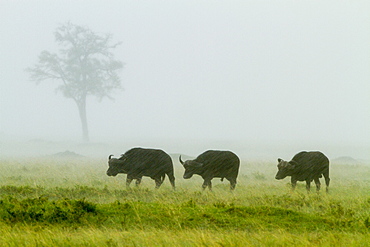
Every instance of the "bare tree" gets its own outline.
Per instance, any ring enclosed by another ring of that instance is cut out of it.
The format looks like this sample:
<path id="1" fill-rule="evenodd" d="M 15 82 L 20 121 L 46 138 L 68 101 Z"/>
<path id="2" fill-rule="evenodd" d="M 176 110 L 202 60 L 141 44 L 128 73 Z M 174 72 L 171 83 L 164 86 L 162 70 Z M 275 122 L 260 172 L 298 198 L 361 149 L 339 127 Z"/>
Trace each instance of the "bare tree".
<path id="1" fill-rule="evenodd" d="M 86 100 L 87 96 L 95 96 L 100 100 L 105 97 L 112 99 L 110 95 L 112 89 L 121 89 L 121 80 L 117 73 L 123 66 L 122 62 L 115 59 L 111 50 L 117 47 L 121 43 L 116 43 L 112 44 L 112 35 L 108 34 L 100 35 L 93 32 L 88 28 L 72 24 L 69 22 L 58 27 L 55 32 L 55 39 L 60 48 L 58 54 L 45 51 L 40 52 L 38 63 L 33 67 L 26 69 L 30 74 L 30 78 L 38 83 L 45 80 L 53 80 L 61 83 L 57 88 L 67 98 L 73 99 L 77 106 L 82 125 L 82 135 L 83 141 L 89 142 L 89 137 L 86 110 Z"/>

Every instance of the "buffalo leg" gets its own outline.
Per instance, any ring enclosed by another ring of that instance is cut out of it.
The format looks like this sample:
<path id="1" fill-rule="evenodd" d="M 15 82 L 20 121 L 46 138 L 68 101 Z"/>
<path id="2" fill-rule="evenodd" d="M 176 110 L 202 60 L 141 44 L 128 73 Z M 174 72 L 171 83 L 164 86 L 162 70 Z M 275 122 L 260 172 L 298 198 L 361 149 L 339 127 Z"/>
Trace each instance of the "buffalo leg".
<path id="1" fill-rule="evenodd" d="M 175 189 L 175 178 L 173 172 L 172 173 L 168 173 L 167 175 L 169 179 L 173 189 Z"/>
<path id="2" fill-rule="evenodd" d="M 161 177 L 157 178 L 154 178 L 156 185 L 155 189 L 156 187 L 156 189 L 160 188 L 160 187 L 163 182 L 163 179 L 162 181 Z"/>
<path id="3" fill-rule="evenodd" d="M 293 176 L 291 179 L 291 184 L 293 192 L 294 191 L 296 187 L 297 181 L 298 180 L 293 179 Z"/>
<path id="4" fill-rule="evenodd" d="M 142 178 L 137 178 L 136 181 L 135 185 L 136 183 L 136 186 L 139 186 L 141 182 Z"/>
<path id="5" fill-rule="evenodd" d="M 128 189 L 129 188 L 131 183 L 133 179 L 131 176 L 127 176 L 126 183 L 126 188 Z"/>
<path id="6" fill-rule="evenodd" d="M 211 179 L 208 184 L 208 187 L 211 192 L 212 190 L 212 184 Z"/>
<path id="7" fill-rule="evenodd" d="M 327 170 L 327 171 L 323 173 L 324 179 L 325 177 L 326 188 L 326 192 L 328 192 L 329 188 L 330 181 L 329 174 L 329 170 Z"/>
<path id="8" fill-rule="evenodd" d="M 208 187 L 210 191 L 211 189 L 212 191 L 212 185 L 211 180 L 207 179 L 205 179 L 203 185 L 202 186 L 203 190 Z"/>
<path id="9" fill-rule="evenodd" d="M 236 183 L 236 179 L 228 179 L 230 182 L 230 189 L 233 190 L 235 189 L 237 181 Z"/>
<path id="10" fill-rule="evenodd" d="M 311 180 L 306 180 L 306 186 L 307 192 L 311 192 L 310 191 Z"/>
<path id="11" fill-rule="evenodd" d="M 316 185 L 316 191 L 319 192 L 320 190 L 321 184 L 319 178 L 315 178 L 314 181 Z"/>
<path id="12" fill-rule="evenodd" d="M 176 186 L 175 188 L 175 179 L 173 176 L 171 179 L 170 177 L 170 182 L 173 189 L 175 190 Z"/>

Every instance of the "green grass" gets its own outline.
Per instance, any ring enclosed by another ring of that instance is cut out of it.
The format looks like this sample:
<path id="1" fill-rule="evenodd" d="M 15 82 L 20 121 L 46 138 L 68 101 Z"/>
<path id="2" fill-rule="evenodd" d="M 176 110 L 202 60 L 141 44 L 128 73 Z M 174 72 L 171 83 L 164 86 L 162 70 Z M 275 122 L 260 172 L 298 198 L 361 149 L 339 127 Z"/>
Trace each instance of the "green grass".
<path id="1" fill-rule="evenodd" d="M 228 183 L 215 178 L 213 192 L 201 191 L 201 180 L 198 176 L 186 181 L 182 179 L 182 166 L 175 165 L 177 190 L 172 191 L 167 178 L 159 190 L 154 190 L 154 181 L 145 177 L 140 188 L 125 189 L 125 174 L 113 178 L 106 176 L 106 161 L 85 159 L 71 160 L 36 159 L 0 160 L 0 246 L 297 246 L 370 246 L 370 166 L 331 165 L 331 182 L 330 194 L 313 192 L 307 194 L 303 183 L 298 184 L 296 191 L 291 193 L 288 179 L 281 181 L 274 180 L 276 164 L 265 162 L 243 162 L 236 190 L 230 193 Z"/>

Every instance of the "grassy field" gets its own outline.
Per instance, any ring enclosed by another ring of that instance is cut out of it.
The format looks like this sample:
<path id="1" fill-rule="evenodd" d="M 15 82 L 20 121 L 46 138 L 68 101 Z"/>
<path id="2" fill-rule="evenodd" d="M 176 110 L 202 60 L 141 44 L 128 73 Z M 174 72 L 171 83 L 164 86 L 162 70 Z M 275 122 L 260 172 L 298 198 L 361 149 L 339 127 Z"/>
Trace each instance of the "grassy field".
<path id="1" fill-rule="evenodd" d="M 218 179 L 213 180 L 213 192 L 201 191 L 202 178 L 197 177 L 187 180 L 182 179 L 183 168 L 176 163 L 175 167 L 177 190 L 172 191 L 167 177 L 159 191 L 154 189 L 154 181 L 145 177 L 140 188 L 125 189 L 125 175 L 110 177 L 106 176 L 107 160 L 87 159 L 88 158 L 72 159 L 34 158 L 30 159 L 0 159 L 0 246 L 298 246 L 370 246 L 370 165 L 365 164 L 361 165 L 331 164 L 331 193 L 306 193 L 304 183 L 299 183 L 294 194 L 290 190 L 289 179 L 278 181 L 274 179 L 276 164 L 270 161 L 254 161 L 242 162 L 237 187 L 234 192 L 230 192 L 228 182 L 222 182 Z"/>

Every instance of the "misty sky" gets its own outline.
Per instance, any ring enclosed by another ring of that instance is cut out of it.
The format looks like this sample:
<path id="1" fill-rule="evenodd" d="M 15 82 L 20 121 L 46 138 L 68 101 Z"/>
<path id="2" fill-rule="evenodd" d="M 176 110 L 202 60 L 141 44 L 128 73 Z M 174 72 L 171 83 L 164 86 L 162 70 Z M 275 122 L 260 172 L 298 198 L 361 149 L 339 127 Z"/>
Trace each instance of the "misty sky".
<path id="1" fill-rule="evenodd" d="M 322 149 L 325 145 L 349 147 L 347 155 L 355 154 L 369 159 L 370 136 L 370 1 L 292 1 L 188 1 L 110 1 L 22 1 L 0 0 L 0 84 L 1 96 L 0 107 L 1 120 L 0 131 L 2 138 L 17 137 L 81 141 L 81 128 L 77 108 L 73 101 L 55 93 L 55 89 L 59 82 L 46 80 L 38 85 L 31 81 L 25 69 L 37 63 L 40 52 L 44 50 L 56 52 L 58 48 L 54 41 L 54 32 L 57 26 L 68 21 L 87 27 L 98 33 L 112 33 L 114 41 L 122 41 L 122 45 L 115 50 L 115 56 L 126 64 L 121 73 L 123 90 L 113 93 L 114 101 L 106 99 L 99 103 L 95 98 L 88 99 L 87 111 L 91 141 L 96 142 L 104 141 L 149 140 L 160 145 L 162 139 L 189 145 L 189 140 L 230 143 L 235 140 L 240 143 L 276 146 L 289 144 L 295 147 L 289 153 L 307 148 Z M 177 143 L 177 148 L 186 148 Z"/>

